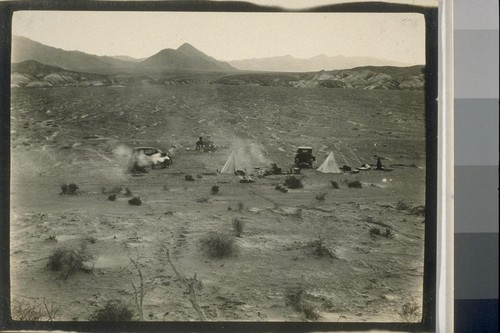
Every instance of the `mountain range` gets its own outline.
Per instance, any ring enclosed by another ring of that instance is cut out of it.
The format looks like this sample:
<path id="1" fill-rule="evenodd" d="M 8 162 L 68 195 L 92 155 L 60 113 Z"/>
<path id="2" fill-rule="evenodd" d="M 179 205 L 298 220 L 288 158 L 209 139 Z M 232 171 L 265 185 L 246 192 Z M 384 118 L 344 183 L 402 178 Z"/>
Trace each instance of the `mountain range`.
<path id="1" fill-rule="evenodd" d="M 383 59 L 371 57 L 348 57 L 340 55 L 332 57 L 323 54 L 306 59 L 296 58 L 290 55 L 274 57 L 249 59 L 242 60 L 228 61 L 230 65 L 241 70 L 260 71 L 291 72 L 310 72 L 324 70 L 329 70 L 348 69 L 363 66 L 392 66 L 405 67 L 410 65 L 404 63 Z"/>
<path id="2" fill-rule="evenodd" d="M 136 59 L 126 56 L 116 56 L 114 57 L 93 55 L 79 51 L 68 51 L 42 44 L 24 37 L 14 36 L 12 44 L 12 62 L 17 63 L 29 60 L 33 60 L 46 65 L 60 67 L 69 71 L 77 71 L 100 74 L 114 74 L 122 72 L 131 73 L 153 73 L 159 70 L 174 71 L 235 71 L 238 70 L 224 62 L 215 59 L 205 54 L 189 44 L 184 44 L 176 49 L 164 49 L 154 55 L 145 59 Z"/>

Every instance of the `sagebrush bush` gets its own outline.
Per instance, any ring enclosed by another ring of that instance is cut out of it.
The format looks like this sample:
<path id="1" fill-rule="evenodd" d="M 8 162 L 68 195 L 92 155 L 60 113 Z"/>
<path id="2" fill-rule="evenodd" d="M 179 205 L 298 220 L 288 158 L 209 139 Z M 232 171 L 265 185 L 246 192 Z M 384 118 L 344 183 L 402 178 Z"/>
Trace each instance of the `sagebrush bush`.
<path id="1" fill-rule="evenodd" d="M 184 179 L 187 181 L 194 181 L 194 179 L 192 175 L 185 175 Z"/>
<path id="2" fill-rule="evenodd" d="M 117 197 L 116 194 L 112 194 L 108 196 L 108 200 L 111 201 L 115 201 Z"/>
<path id="3" fill-rule="evenodd" d="M 347 184 L 349 188 L 362 188 L 362 183 L 359 181 L 355 180 L 355 181 L 348 182 Z"/>
<path id="4" fill-rule="evenodd" d="M 201 240 L 202 249 L 208 257 L 213 258 L 224 258 L 233 255 L 235 252 L 235 245 L 234 238 L 226 234 L 214 231 L 210 232 L 204 237 Z"/>
<path id="5" fill-rule="evenodd" d="M 138 197 L 134 197 L 127 202 L 131 205 L 141 206 L 140 205 L 142 204 L 142 200 Z"/>
<path id="6" fill-rule="evenodd" d="M 302 284 L 301 285 L 293 287 L 286 288 L 284 296 L 286 305 L 291 307 L 295 310 L 304 314 L 305 318 L 309 320 L 317 320 L 320 316 L 316 309 L 314 305 L 310 303 L 305 301 L 306 292 Z"/>
<path id="7" fill-rule="evenodd" d="M 11 305 L 11 316 L 13 320 L 24 321 L 38 321 L 44 318 L 45 314 L 42 308 L 42 304 L 41 303 L 26 301 L 28 300 L 14 300 Z"/>
<path id="8" fill-rule="evenodd" d="M 336 258 L 335 250 L 326 244 L 324 242 L 321 238 L 317 238 L 319 239 L 312 241 L 308 243 L 308 246 L 312 249 L 312 253 L 317 256 L 320 257 L 325 257 Z"/>
<path id="9" fill-rule="evenodd" d="M 71 183 L 69 184 L 62 184 L 61 187 L 62 194 L 77 194 L 79 189 L 78 185 L 74 184 L 75 183 Z"/>
<path id="10" fill-rule="evenodd" d="M 420 307 L 417 303 L 416 301 L 412 300 L 405 302 L 401 308 L 398 312 L 403 321 L 410 322 L 414 322 L 419 320 L 420 316 Z"/>
<path id="11" fill-rule="evenodd" d="M 409 205 L 404 202 L 403 200 L 399 200 L 396 205 L 396 209 L 400 211 L 406 210 L 409 209 Z"/>
<path id="12" fill-rule="evenodd" d="M 66 278 L 79 271 L 90 272 L 93 268 L 96 258 L 93 254 L 89 252 L 84 243 L 82 243 L 79 249 L 74 249 L 63 247 L 55 249 L 48 259 L 47 268 L 52 271 L 60 272 L 62 277 Z"/>
<path id="13" fill-rule="evenodd" d="M 379 236 L 381 235 L 381 231 L 380 228 L 376 227 L 371 227 L 369 230 L 369 234 L 373 236 Z"/>
<path id="14" fill-rule="evenodd" d="M 213 185 L 211 189 L 211 193 L 214 195 L 218 194 L 219 192 L 219 186 L 215 185 Z"/>
<path id="15" fill-rule="evenodd" d="M 340 187 L 338 182 L 331 180 L 333 181 L 330 181 L 331 184 L 334 189 L 339 189 Z"/>
<path id="16" fill-rule="evenodd" d="M 322 192 L 322 193 L 317 194 L 315 197 L 316 200 L 320 201 L 324 201 L 326 197 L 327 193 Z"/>
<path id="17" fill-rule="evenodd" d="M 236 237 L 241 237 L 244 227 L 244 221 L 241 220 L 237 218 L 234 218 L 232 221 L 233 230 L 235 234 Z"/>
<path id="18" fill-rule="evenodd" d="M 98 309 L 91 315 L 90 320 L 93 321 L 131 321 L 134 315 L 133 311 L 125 304 L 119 300 L 112 300 L 107 302 L 104 306 Z"/>
<path id="19" fill-rule="evenodd" d="M 294 176 L 290 176 L 286 178 L 285 181 L 284 185 L 291 189 L 303 188 L 303 185 L 301 179 L 297 178 Z"/>

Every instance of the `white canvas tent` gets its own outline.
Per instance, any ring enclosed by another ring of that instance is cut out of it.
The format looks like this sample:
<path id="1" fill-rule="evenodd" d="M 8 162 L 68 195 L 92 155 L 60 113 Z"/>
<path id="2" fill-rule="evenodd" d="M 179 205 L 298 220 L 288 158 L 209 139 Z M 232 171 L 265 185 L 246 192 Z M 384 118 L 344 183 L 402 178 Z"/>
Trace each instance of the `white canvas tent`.
<path id="1" fill-rule="evenodd" d="M 328 156 L 324 162 L 317 168 L 318 171 L 324 173 L 341 173 L 341 171 L 338 166 L 334 157 L 334 156 L 333 152 L 330 152 Z"/>
<path id="2" fill-rule="evenodd" d="M 238 171 L 242 171 L 246 173 L 244 168 L 238 160 L 234 151 L 232 151 L 228 159 L 223 167 L 220 172 L 223 173 L 234 174 Z"/>

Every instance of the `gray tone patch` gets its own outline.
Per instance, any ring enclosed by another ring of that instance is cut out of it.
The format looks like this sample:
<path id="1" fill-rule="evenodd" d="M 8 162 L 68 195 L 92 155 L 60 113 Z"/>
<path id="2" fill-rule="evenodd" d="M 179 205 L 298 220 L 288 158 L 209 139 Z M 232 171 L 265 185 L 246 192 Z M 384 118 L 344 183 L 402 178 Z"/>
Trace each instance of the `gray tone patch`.
<path id="1" fill-rule="evenodd" d="M 455 209 L 454 213 L 455 219 L 455 232 L 460 233 L 483 233 L 485 232 L 498 233 L 498 214 L 499 210 L 498 201 L 498 166 L 455 166 L 455 187 L 454 191 L 455 195 Z"/>
<path id="2" fill-rule="evenodd" d="M 499 23 L 499 18 L 498 14 L 499 10 L 499 4 L 498 0 L 454 0 L 454 29 L 458 30 L 462 29 L 467 30 L 498 29 Z"/>
<path id="3" fill-rule="evenodd" d="M 499 99 L 457 99 L 455 102 L 455 166 L 462 166 L 472 165 L 489 166 L 498 165 L 499 155 L 499 147 L 498 143 L 499 131 L 498 125 L 499 121 Z"/>

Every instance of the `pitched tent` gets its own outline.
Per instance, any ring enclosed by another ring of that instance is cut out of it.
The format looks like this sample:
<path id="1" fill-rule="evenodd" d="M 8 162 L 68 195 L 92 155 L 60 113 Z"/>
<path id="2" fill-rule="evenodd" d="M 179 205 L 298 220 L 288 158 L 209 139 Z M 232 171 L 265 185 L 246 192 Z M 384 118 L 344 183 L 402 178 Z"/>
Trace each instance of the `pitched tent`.
<path id="1" fill-rule="evenodd" d="M 223 167 L 220 172 L 223 173 L 235 174 L 237 171 L 241 171 L 245 172 L 245 170 L 241 164 L 238 160 L 234 151 L 233 150 L 228 159 Z"/>
<path id="2" fill-rule="evenodd" d="M 317 168 L 317 170 L 323 173 L 341 173 L 341 171 L 338 166 L 334 157 L 333 151 L 332 153 L 331 151 L 325 161 L 321 164 L 321 166 Z"/>

